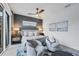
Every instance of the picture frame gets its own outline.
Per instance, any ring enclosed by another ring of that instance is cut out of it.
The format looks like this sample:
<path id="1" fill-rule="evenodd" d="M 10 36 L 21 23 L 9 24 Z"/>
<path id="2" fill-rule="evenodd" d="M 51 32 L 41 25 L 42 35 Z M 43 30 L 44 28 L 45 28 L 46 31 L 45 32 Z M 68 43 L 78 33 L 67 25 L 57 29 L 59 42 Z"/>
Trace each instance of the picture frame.
<path id="1" fill-rule="evenodd" d="M 60 21 L 62 22 L 50 23 L 49 26 L 49 31 L 53 31 L 62 32 L 67 32 L 68 30 L 68 21 Z"/>

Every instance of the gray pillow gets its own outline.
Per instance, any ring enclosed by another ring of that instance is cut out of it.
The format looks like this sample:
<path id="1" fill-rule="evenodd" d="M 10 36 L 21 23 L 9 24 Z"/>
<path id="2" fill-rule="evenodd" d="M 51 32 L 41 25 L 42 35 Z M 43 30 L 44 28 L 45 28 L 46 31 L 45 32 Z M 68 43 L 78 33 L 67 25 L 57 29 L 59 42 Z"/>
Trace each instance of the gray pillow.
<path id="1" fill-rule="evenodd" d="M 36 46 L 39 44 L 34 40 L 27 40 L 27 42 L 29 42 L 31 47 L 36 48 Z"/>
<path id="2" fill-rule="evenodd" d="M 46 41 L 45 43 L 46 37 L 41 38 L 37 39 L 37 40 L 41 42 L 43 46 L 46 46 Z"/>
<path id="3" fill-rule="evenodd" d="M 40 41 L 36 40 L 35 40 L 38 44 L 39 45 L 41 46 L 42 44 Z"/>

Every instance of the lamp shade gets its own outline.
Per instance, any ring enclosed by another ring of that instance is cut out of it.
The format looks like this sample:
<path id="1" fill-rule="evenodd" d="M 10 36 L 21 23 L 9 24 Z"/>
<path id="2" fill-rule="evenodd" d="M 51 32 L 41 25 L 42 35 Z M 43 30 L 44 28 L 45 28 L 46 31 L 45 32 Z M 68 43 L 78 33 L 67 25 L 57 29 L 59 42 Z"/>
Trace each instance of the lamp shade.
<path id="1" fill-rule="evenodd" d="M 19 31 L 19 28 L 13 28 L 13 30 L 18 31 Z"/>

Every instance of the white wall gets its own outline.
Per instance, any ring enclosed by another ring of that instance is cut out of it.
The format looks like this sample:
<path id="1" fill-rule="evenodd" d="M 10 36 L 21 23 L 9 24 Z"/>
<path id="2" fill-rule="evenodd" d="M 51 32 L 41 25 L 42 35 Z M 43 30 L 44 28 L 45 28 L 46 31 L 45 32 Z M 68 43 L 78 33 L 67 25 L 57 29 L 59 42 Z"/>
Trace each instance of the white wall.
<path id="1" fill-rule="evenodd" d="M 43 24 L 44 32 L 46 35 L 53 36 L 54 34 L 54 36 L 58 41 L 59 39 L 60 44 L 62 44 L 75 49 L 79 50 L 79 4 L 75 4 L 77 5 L 74 5 L 68 8 L 64 8 L 62 11 L 55 14 L 51 13 L 48 13 L 48 14 L 44 20 L 43 19 Z M 68 32 L 53 32 L 49 31 L 48 27 L 49 23 L 53 23 L 63 21 L 65 20 L 68 20 L 69 21 L 68 28 Z"/>

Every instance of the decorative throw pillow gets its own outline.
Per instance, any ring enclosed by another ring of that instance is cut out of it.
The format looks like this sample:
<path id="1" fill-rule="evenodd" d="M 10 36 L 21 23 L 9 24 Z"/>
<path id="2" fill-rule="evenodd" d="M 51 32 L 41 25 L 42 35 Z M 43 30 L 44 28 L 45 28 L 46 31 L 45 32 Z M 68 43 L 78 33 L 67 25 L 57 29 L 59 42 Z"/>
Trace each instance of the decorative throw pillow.
<path id="1" fill-rule="evenodd" d="M 54 36 L 49 36 L 48 39 L 50 42 L 55 43 L 56 43 L 56 38 L 55 40 Z"/>
<path id="2" fill-rule="evenodd" d="M 28 32 L 28 36 L 33 36 L 34 35 L 33 32 Z"/>
<path id="3" fill-rule="evenodd" d="M 35 40 L 38 44 L 38 45 L 42 46 L 42 43 L 40 41 L 36 40 Z"/>
<path id="4" fill-rule="evenodd" d="M 49 50 L 53 52 L 56 51 L 56 44 L 58 43 L 49 43 L 51 42 L 47 39 L 49 38 L 46 39 L 46 43 L 48 50 Z"/>
<path id="5" fill-rule="evenodd" d="M 34 40 L 27 40 L 30 44 L 31 47 L 36 48 L 36 46 L 39 44 Z"/>
<path id="6" fill-rule="evenodd" d="M 23 36 L 21 42 L 21 44 L 24 48 L 26 43 L 27 43 L 26 36 Z"/>
<path id="7" fill-rule="evenodd" d="M 38 32 L 36 32 L 38 31 L 34 32 L 34 36 L 38 36 Z"/>
<path id="8" fill-rule="evenodd" d="M 37 56 L 41 56 L 42 52 L 45 50 L 44 46 L 38 45 L 35 49 L 37 53 Z"/>
<path id="9" fill-rule="evenodd" d="M 25 35 L 27 38 L 28 35 L 28 31 L 21 31 L 24 33 L 22 33 L 24 37 Z"/>
<path id="10" fill-rule="evenodd" d="M 46 42 L 45 41 L 46 37 L 41 38 L 37 39 L 37 40 L 41 42 L 43 46 L 46 46 Z"/>

